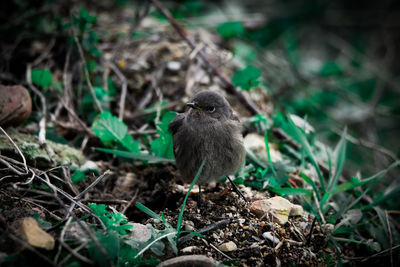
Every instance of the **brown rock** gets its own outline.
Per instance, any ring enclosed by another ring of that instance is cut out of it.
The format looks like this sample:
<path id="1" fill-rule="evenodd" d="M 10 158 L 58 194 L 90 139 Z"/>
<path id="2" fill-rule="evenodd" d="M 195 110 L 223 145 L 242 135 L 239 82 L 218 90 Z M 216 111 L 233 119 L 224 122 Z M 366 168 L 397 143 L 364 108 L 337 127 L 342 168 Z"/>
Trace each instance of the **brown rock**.
<path id="1" fill-rule="evenodd" d="M 21 228 L 21 232 L 26 241 L 32 246 L 34 247 L 41 248 L 48 250 L 52 250 L 54 248 L 55 242 L 53 237 L 49 234 L 41 229 L 35 219 L 31 217 L 27 217 L 22 219 Z"/>
<path id="2" fill-rule="evenodd" d="M 0 126 L 4 127 L 11 126 L 17 126 L 26 120 L 29 116 L 31 112 L 32 108 L 32 104 L 30 95 L 26 88 L 20 85 L 10 86 L 0 85 Z M 18 106 L 21 105 L 21 107 Z"/>

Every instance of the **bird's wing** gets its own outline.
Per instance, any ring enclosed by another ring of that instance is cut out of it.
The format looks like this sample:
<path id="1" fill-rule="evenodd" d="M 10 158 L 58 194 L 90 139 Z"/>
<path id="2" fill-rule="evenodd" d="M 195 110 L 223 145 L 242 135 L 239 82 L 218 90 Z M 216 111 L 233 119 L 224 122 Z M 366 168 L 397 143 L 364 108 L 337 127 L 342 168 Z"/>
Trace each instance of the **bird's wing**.
<path id="1" fill-rule="evenodd" d="M 183 123 L 184 118 L 184 114 L 179 114 L 175 119 L 171 121 L 168 128 L 170 132 L 172 132 L 173 135 L 177 132 L 182 125 Z"/>

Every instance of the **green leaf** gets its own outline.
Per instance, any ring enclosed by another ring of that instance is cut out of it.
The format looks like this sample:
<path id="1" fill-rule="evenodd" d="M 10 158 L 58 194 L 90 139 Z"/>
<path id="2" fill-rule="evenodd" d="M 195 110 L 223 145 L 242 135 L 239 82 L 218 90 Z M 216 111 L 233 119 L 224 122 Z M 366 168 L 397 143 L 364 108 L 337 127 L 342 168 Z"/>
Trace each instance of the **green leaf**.
<path id="1" fill-rule="evenodd" d="M 162 221 L 162 220 L 161 216 L 160 216 L 150 209 L 144 205 L 139 202 L 136 202 L 136 207 L 151 217 L 157 220 Z"/>
<path id="2" fill-rule="evenodd" d="M 277 194 L 282 196 L 289 195 L 301 195 L 305 194 L 311 197 L 312 195 L 312 191 L 307 189 L 301 188 L 274 188 L 270 187 L 272 188 L 268 188 L 268 190 L 273 192 Z"/>
<path id="3" fill-rule="evenodd" d="M 76 184 L 77 183 L 84 180 L 85 179 L 86 179 L 85 173 L 82 171 L 78 169 L 72 174 L 71 179 L 72 183 Z"/>
<path id="4" fill-rule="evenodd" d="M 239 87 L 243 90 L 249 90 L 259 85 L 261 82 L 257 80 L 260 76 L 261 75 L 261 71 L 255 67 L 250 65 L 248 66 L 242 70 L 236 71 L 233 76 L 232 78 L 232 82 L 235 86 Z"/>
<path id="5" fill-rule="evenodd" d="M 313 180 L 303 173 L 301 171 L 300 175 L 304 180 L 306 182 L 311 186 L 316 194 L 316 195 L 319 201 L 320 199 L 320 198 L 318 190 Z"/>
<path id="6" fill-rule="evenodd" d="M 113 101 L 112 93 L 114 93 L 110 90 L 106 91 L 104 91 L 102 87 L 96 86 L 94 87 L 93 87 L 97 100 L 99 101 L 101 105 L 104 110 L 108 110 L 109 108 L 109 102 Z M 89 113 L 89 112 L 93 111 L 94 104 L 94 100 L 91 93 L 88 92 L 84 97 L 82 101 L 82 109 L 84 113 Z"/>
<path id="7" fill-rule="evenodd" d="M 108 144 L 114 141 L 118 141 L 122 143 L 124 139 L 128 129 L 126 125 L 115 117 L 109 112 L 104 112 L 93 122 L 92 129 L 94 132 L 101 140 L 104 144 Z"/>
<path id="8" fill-rule="evenodd" d="M 86 65 L 87 65 L 87 69 L 89 73 L 91 73 L 96 70 L 97 66 L 97 65 L 96 61 L 92 59 L 88 59 Z"/>
<path id="9" fill-rule="evenodd" d="M 108 230 L 112 230 L 119 233 L 119 234 L 123 235 L 127 234 L 127 230 L 130 230 L 133 226 L 129 224 L 127 224 L 128 222 L 127 217 L 113 208 L 109 207 L 114 211 L 112 212 L 108 212 L 107 210 L 107 206 L 103 204 L 90 203 L 88 204 L 93 213 L 95 214 L 99 217 L 104 224 Z"/>
<path id="10" fill-rule="evenodd" d="M 131 135 L 128 134 L 127 133 L 121 142 L 121 144 L 131 152 L 131 153 L 136 154 L 140 152 L 139 143 L 138 141 L 134 140 L 133 139 Z"/>
<path id="11" fill-rule="evenodd" d="M 96 23 L 97 19 L 97 17 L 95 16 L 91 16 L 89 13 L 87 9 L 82 8 L 79 10 L 79 14 L 81 18 L 87 22 L 87 23 L 92 24 Z"/>
<path id="12" fill-rule="evenodd" d="M 166 112 L 162 117 L 161 122 L 157 124 L 157 131 L 160 137 L 152 142 L 150 146 L 151 150 L 151 152 L 155 155 L 159 157 L 172 159 L 174 158 L 173 147 L 173 139 L 172 135 L 169 131 L 168 129 L 169 123 L 178 115 L 174 112 Z"/>
<path id="13" fill-rule="evenodd" d="M 45 89 L 47 89 L 51 86 L 53 78 L 52 79 L 52 75 L 49 69 L 47 68 L 43 69 L 33 69 L 31 73 L 32 83 Z"/>
<path id="14" fill-rule="evenodd" d="M 217 32 L 225 39 L 227 40 L 232 38 L 234 37 L 238 37 L 243 35 L 245 31 L 242 22 L 238 21 L 230 21 L 222 23 L 217 27 Z"/>
<path id="15" fill-rule="evenodd" d="M 120 236 L 116 232 L 112 231 L 105 233 L 99 231 L 96 233 L 96 237 L 100 244 L 104 249 L 110 260 L 114 262 L 118 257 L 119 252 L 120 248 Z M 92 240 L 89 244 L 88 251 L 91 259 L 92 259 L 97 263 L 94 265 L 101 267 L 105 267 L 109 266 L 108 262 L 104 255 L 94 243 Z"/>
<path id="16" fill-rule="evenodd" d="M 339 76 L 343 76 L 343 69 L 335 62 L 333 61 L 329 61 L 325 63 L 320 70 L 320 76 L 326 77 Z"/>
<path id="17" fill-rule="evenodd" d="M 275 179 L 278 179 L 278 177 L 273 165 L 271 158 L 269 144 L 268 137 L 268 133 L 266 130 L 264 136 L 264 141 L 266 146 L 266 150 L 268 158 L 269 167 L 270 167 L 272 172 Z"/>
<path id="18" fill-rule="evenodd" d="M 362 186 L 376 179 L 382 177 L 380 176 L 375 176 L 360 180 L 358 178 L 354 177 L 353 176 L 350 180 L 350 182 L 346 182 L 341 184 L 335 188 L 336 189 L 331 192 L 332 196 L 341 192 L 347 191 L 354 188 Z"/>

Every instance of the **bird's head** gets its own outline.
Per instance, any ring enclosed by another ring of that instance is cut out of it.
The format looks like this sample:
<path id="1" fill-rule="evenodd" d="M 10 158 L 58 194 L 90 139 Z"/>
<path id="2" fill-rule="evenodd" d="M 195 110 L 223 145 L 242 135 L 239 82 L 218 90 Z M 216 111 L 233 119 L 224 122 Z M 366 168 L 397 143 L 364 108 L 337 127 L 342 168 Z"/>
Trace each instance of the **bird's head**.
<path id="1" fill-rule="evenodd" d="M 194 96 L 189 103 L 185 104 L 190 108 L 188 111 L 188 115 L 189 119 L 197 121 L 206 123 L 214 121 L 224 121 L 228 119 L 232 116 L 232 110 L 229 104 L 225 98 L 217 93 L 209 91 L 201 91 Z"/>

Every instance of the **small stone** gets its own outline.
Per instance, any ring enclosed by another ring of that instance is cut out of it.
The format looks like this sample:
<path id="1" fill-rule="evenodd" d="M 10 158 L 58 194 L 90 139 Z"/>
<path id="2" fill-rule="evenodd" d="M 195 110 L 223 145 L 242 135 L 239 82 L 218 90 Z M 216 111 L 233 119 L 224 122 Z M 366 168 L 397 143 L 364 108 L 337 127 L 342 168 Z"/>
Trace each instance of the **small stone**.
<path id="1" fill-rule="evenodd" d="M 81 225 L 84 225 L 84 227 L 90 227 L 86 222 L 82 221 L 81 220 L 80 224 L 76 221 L 66 225 L 65 234 L 64 238 L 66 239 L 64 240 L 85 240 L 89 239 L 89 237 L 86 232 L 82 229 Z"/>
<path id="2" fill-rule="evenodd" d="M 191 221 L 186 221 L 184 225 L 184 230 L 187 231 L 193 231 L 195 230 L 194 225 L 195 224 Z"/>
<path id="3" fill-rule="evenodd" d="M 304 209 L 303 209 L 301 205 L 293 204 L 292 203 L 292 208 L 290 212 L 290 216 L 301 216 L 305 215 Z"/>
<path id="4" fill-rule="evenodd" d="M 17 126 L 23 122 L 28 118 L 31 113 L 32 109 L 32 103 L 30 95 L 28 91 L 25 87 L 18 85 L 10 86 L 0 85 L 0 119 L 2 119 L 0 125 L 4 127 L 11 126 Z"/>
<path id="5" fill-rule="evenodd" d="M 193 253 L 199 250 L 199 247 L 195 246 L 189 246 L 187 247 L 186 247 L 182 249 L 181 250 L 182 253 L 187 253 L 185 254 Z"/>
<path id="6" fill-rule="evenodd" d="M 167 68 L 172 71 L 176 71 L 180 70 L 181 66 L 181 63 L 178 61 L 171 61 L 167 63 Z"/>
<path id="7" fill-rule="evenodd" d="M 219 249 L 224 252 L 228 252 L 237 250 L 237 246 L 233 241 L 229 241 L 229 242 L 224 243 L 218 246 Z"/>
<path id="8" fill-rule="evenodd" d="M 129 238 L 132 240 L 139 242 L 144 242 L 148 241 L 151 237 L 152 235 L 152 231 L 145 225 L 138 223 L 134 223 L 130 224 L 133 225 L 132 232 L 129 234 Z"/>
<path id="9" fill-rule="evenodd" d="M 21 229 L 22 234 L 26 240 L 31 246 L 48 250 L 52 250 L 53 249 L 55 245 L 55 241 L 53 237 L 49 234 L 41 229 L 35 219 L 31 217 L 22 218 Z"/>
<path id="10" fill-rule="evenodd" d="M 281 225 L 284 225 L 288 220 L 289 215 L 292 208 L 292 204 L 288 200 L 278 196 L 272 198 L 259 200 L 252 202 L 249 208 L 252 213 L 259 217 L 263 217 L 265 215 Z"/>
<path id="11" fill-rule="evenodd" d="M 270 240 L 273 244 L 277 244 L 279 243 L 279 239 L 278 238 L 274 236 L 272 232 L 265 232 L 262 234 L 263 238 Z"/>
<path id="12" fill-rule="evenodd" d="M 215 267 L 216 265 L 212 259 L 203 255 L 187 255 L 185 256 L 181 256 L 170 259 L 167 260 L 159 264 L 157 267 L 187 267 L 191 266 L 202 267 Z"/>
<path id="13" fill-rule="evenodd" d="M 324 223 L 321 227 L 322 232 L 328 235 L 332 233 L 334 229 L 334 225 L 329 223 L 325 224 Z"/>

